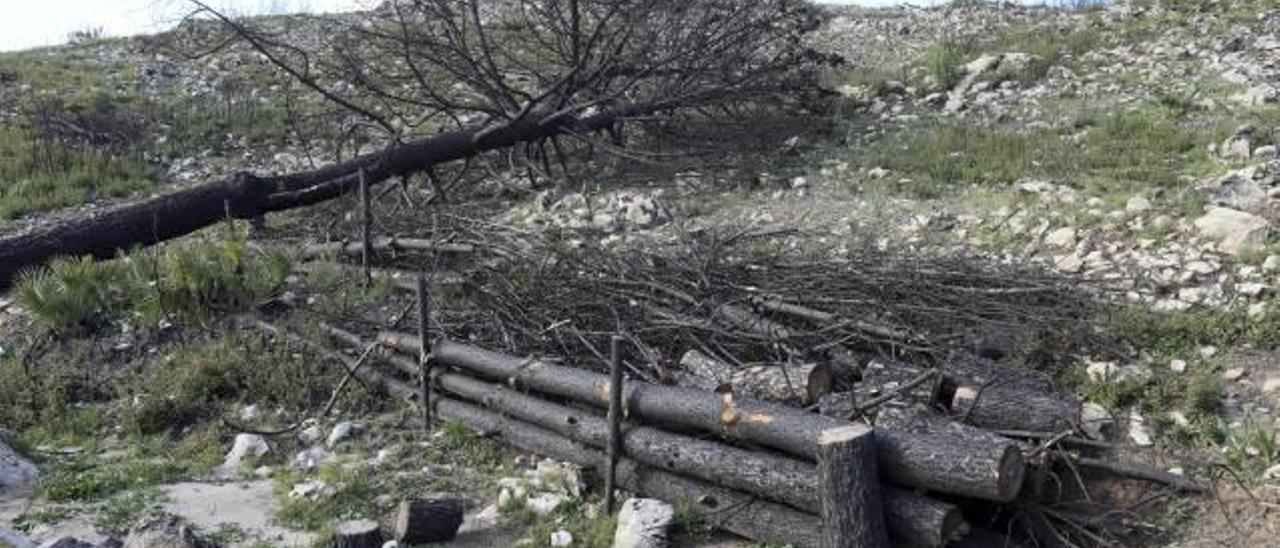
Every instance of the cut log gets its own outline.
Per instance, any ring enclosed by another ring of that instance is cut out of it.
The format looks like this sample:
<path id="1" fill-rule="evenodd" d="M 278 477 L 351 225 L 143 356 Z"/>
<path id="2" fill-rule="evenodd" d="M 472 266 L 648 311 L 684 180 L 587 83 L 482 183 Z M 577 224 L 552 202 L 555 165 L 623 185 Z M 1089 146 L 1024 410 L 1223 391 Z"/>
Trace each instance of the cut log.
<path id="1" fill-rule="evenodd" d="M 626 425 L 622 441 L 625 455 L 643 464 L 671 472 L 694 477 L 767 498 L 815 513 L 820 512 L 819 482 L 814 465 L 773 454 L 752 451 L 637 425 Z M 445 373 L 436 378 L 441 389 L 584 444 L 599 448 L 608 446 L 608 423 L 596 414 L 552 403 L 462 375 Z M 929 544 L 929 539 L 947 539 L 963 522 L 955 506 L 931 500 L 901 489 L 887 488 L 883 490 L 883 505 L 891 533 L 895 538 L 908 539 L 917 544 Z"/>
<path id="2" fill-rule="evenodd" d="M 379 525 L 376 521 L 368 520 L 342 522 L 334 529 L 334 548 L 381 548 L 384 541 Z"/>
<path id="3" fill-rule="evenodd" d="M 822 548 L 880 548 L 889 545 L 884 513 L 881 509 L 881 500 L 873 434 L 861 428 L 843 427 L 823 431 L 818 440 L 817 474 L 823 523 L 821 542 Z"/>
<path id="4" fill-rule="evenodd" d="M 674 424 L 766 445 L 811 460 L 816 460 L 816 441 L 821 432 L 853 423 L 806 412 L 795 408 L 749 399 L 737 399 L 731 394 L 715 394 L 691 388 L 654 385 L 637 381 L 628 383 L 623 404 L 628 416 L 660 424 Z M 922 434 L 884 430 L 876 433 L 881 475 L 898 485 L 993 500 L 1008 500 L 1008 475 L 1023 468 L 1022 456 L 1011 441 L 1005 440 L 1004 445 L 979 447 L 951 435 Z M 608 379 L 604 375 L 536 360 L 527 360 L 444 339 L 434 346 L 435 359 L 520 389 L 530 389 L 604 407 L 608 404 Z M 411 354 L 417 347 L 416 337 L 383 332 L 378 339 L 383 344 Z"/>
<path id="5" fill-rule="evenodd" d="M 953 352 L 940 366 L 952 387 L 967 385 L 992 385 L 1024 387 L 1029 390 L 1048 392 L 1057 391 L 1050 377 L 1039 372 L 1002 366 L 989 359 L 967 353 Z"/>
<path id="6" fill-rule="evenodd" d="M 951 401 L 952 413 L 967 423 L 994 430 L 1024 430 L 1050 432 L 1058 432 L 1079 428 L 1082 408 L 1078 400 L 1071 395 L 1055 392 L 1046 392 L 1033 387 L 1017 384 L 1008 385 L 992 384 L 988 385 L 962 385 L 956 389 Z"/>
<path id="7" fill-rule="evenodd" d="M 398 508 L 395 532 L 395 541 L 406 545 L 448 542 L 455 538 L 464 518 L 464 503 L 456 498 L 442 497 L 434 498 L 403 500 Z"/>
<path id="8" fill-rule="evenodd" d="M 374 238 L 371 244 L 374 251 L 422 251 L 452 254 L 466 254 L 474 252 L 474 246 L 470 244 L 449 243 L 423 239 L 387 237 Z M 361 242 L 333 242 L 329 243 L 308 245 L 302 250 L 302 258 L 311 259 L 323 256 L 336 255 L 345 255 L 356 256 L 361 254 L 363 247 Z"/>
<path id="9" fill-rule="evenodd" d="M 228 218 L 251 219 L 264 213 L 315 204 L 347 194 L 358 185 L 357 175 L 362 169 L 370 186 L 394 177 L 422 171 L 438 164 L 473 157 L 482 153 L 567 133 L 581 134 L 613 127 L 618 119 L 673 108 L 671 100 L 657 103 L 630 104 L 580 117 L 568 110 L 552 113 L 530 113 L 511 122 L 439 134 L 398 144 L 344 162 L 309 171 L 266 178 L 241 173 L 225 180 L 213 182 L 93 216 L 75 219 L 0 238 L 0 289 L 7 289 L 20 271 L 42 264 L 53 257 L 89 255 L 101 259 L 114 258 L 121 250 L 150 245 L 185 235 Z"/>
<path id="10" fill-rule="evenodd" d="M 818 547 L 821 522 L 819 517 L 783 505 L 766 501 L 752 495 L 648 467 L 628 458 L 621 458 L 618 464 L 618 482 L 620 486 L 632 491 L 671 502 L 686 502 L 688 508 L 712 525 L 755 541 L 782 545 L 789 544 L 799 548 Z M 532 425 L 449 398 L 439 398 L 437 410 L 441 416 L 458 421 L 480 432 L 499 435 L 508 443 L 525 451 L 595 469 L 599 474 L 604 453 Z"/>
<path id="11" fill-rule="evenodd" d="M 932 458 L 937 462 L 932 480 L 937 483 L 948 483 L 938 491 L 1003 502 L 1015 499 L 1022 486 L 1026 471 L 1024 456 L 1016 443 L 991 432 L 951 421 L 920 406 L 905 408 L 883 408 L 877 417 L 877 432 L 888 431 L 910 434 L 939 436 L 951 440 L 950 445 L 940 449 Z M 979 462 L 960 455 L 977 454 L 986 456 Z M 929 459 L 927 455 L 904 455 L 904 458 Z M 901 475 L 919 473 L 920 469 L 898 471 Z M 899 461 L 881 465 L 892 467 L 901 465 Z M 919 449 L 902 447 L 905 454 Z M 987 464 L 994 462 L 999 464 L 993 468 Z"/>
<path id="12" fill-rule="evenodd" d="M 823 364 L 752 364 L 740 369 L 695 350 L 688 350 L 679 361 L 686 374 L 679 377 L 680 384 L 712 391 L 731 391 L 736 395 L 772 401 L 797 403 L 807 405 L 817 401 L 832 390 L 833 376 L 829 367 Z"/>
<path id="13" fill-rule="evenodd" d="M 816 470 L 813 465 L 770 453 L 755 452 L 632 424 L 624 430 L 624 454 L 651 467 L 690 475 L 770 498 L 816 514 L 820 508 Z M 604 419 L 587 411 L 556 404 L 460 374 L 443 372 L 436 379 L 441 390 L 486 405 L 504 414 L 549 430 L 576 442 L 600 448 L 606 446 L 608 433 Z M 939 546 L 967 529 L 958 507 L 885 485 L 882 489 L 883 506 L 891 537 L 908 546 Z M 358 336 L 329 326 L 330 333 L 347 343 L 359 347 L 369 344 Z M 393 354 L 382 356 L 405 373 L 412 373 L 415 366 L 407 357 Z"/>

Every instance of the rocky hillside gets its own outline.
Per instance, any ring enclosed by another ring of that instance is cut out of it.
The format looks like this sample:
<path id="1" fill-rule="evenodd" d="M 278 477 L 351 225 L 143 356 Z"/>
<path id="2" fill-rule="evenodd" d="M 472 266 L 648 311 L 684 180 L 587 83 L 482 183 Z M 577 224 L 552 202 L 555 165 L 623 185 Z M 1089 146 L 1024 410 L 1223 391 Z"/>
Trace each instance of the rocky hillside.
<path id="1" fill-rule="evenodd" d="M 660 246 L 729 228 L 776 234 L 778 248 L 823 258 L 847 258 L 869 248 L 942 256 L 977 256 L 994 265 L 1036 266 L 1084 286 L 1107 310 L 1094 327 L 1111 345 L 1057 349 L 1058 381 L 1085 399 L 1090 425 L 1150 465 L 1220 481 L 1219 502 L 1164 497 L 1143 518 L 1151 546 L 1267 545 L 1280 531 L 1273 509 L 1280 500 L 1280 73 L 1280 2 L 1273 0 L 1137 0 L 1069 9 L 969 2 L 929 8 L 834 8 L 812 45 L 848 61 L 825 76 L 834 100 L 822 132 L 778 125 L 778 145 L 752 162 L 669 160 L 575 189 L 540 190 L 522 170 L 489 166 L 482 199 L 438 221 L 457 234 L 498 231 L 512 250 L 545 233 L 565 248 L 597 243 L 613 251 Z M 577 472 L 511 455 L 495 443 L 452 428 L 427 436 L 400 428 L 411 414 L 359 388 L 329 397 L 342 373 L 309 374 L 310 357 L 222 324 L 229 314 L 268 298 L 315 307 L 331 317 L 406 323 L 410 309 L 387 288 L 364 290 L 336 279 L 304 288 L 287 271 L 287 252 L 314 241 L 351 237 L 357 223 L 345 203 L 271 217 L 269 231 L 221 243 L 221 226 L 157 252 L 154 273 L 140 251 L 106 277 L 121 288 L 71 322 L 37 290 L 0 297 L 0 424 L 14 430 L 0 435 L 0 544 L 125 535 L 142 518 L 178 515 L 226 545 L 295 546 L 327 538 L 334 521 L 380 515 L 405 494 L 450 490 L 468 499 L 474 546 L 509 544 L 525 537 L 531 545 L 608 545 L 614 526 L 582 491 Z M 87 214 L 241 170 L 282 173 L 343 159 L 374 147 L 357 123 L 284 80 L 258 54 L 239 46 L 192 59 L 181 46 L 187 28 L 165 36 L 104 40 L 0 56 L 0 232 L 17 233 L 60 218 Z M 282 250 L 242 264 L 212 261 L 220 284 L 249 268 L 264 282 L 234 287 L 201 308 L 146 300 L 143 288 L 166 285 L 162 270 L 217 257 L 253 255 L 259 249 Z M 383 230 L 413 234 L 422 230 L 410 204 L 430 194 L 418 185 L 381 195 Z M 682 543 L 713 543 L 703 525 L 676 509 L 671 514 Z M 303 46 L 319 31 L 307 17 L 266 21 Z M 102 134 L 110 154 L 65 146 L 67 126 Z M 235 435 L 234 422 L 296 427 L 283 436 Z M 70 281 L 88 276 L 73 263 L 52 275 Z M 290 426 L 299 411 L 327 406 L 325 414 Z M 315 329 L 315 319 L 294 318 L 299 329 Z M 468 319 L 450 327 L 480 332 Z"/>

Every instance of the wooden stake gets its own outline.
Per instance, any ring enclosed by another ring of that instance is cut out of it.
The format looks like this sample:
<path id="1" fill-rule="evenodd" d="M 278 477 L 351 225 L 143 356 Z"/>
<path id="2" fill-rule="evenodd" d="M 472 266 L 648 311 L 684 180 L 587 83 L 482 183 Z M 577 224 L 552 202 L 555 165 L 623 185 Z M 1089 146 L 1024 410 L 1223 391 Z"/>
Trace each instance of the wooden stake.
<path id="1" fill-rule="evenodd" d="M 433 419 L 431 405 L 431 368 L 432 370 L 429 325 L 430 307 L 426 276 L 419 273 L 416 282 L 416 293 L 418 313 L 419 357 L 419 384 L 423 418 L 424 430 L 429 433 L 432 428 Z"/>
<path id="2" fill-rule="evenodd" d="M 370 286 L 372 279 L 371 267 L 372 253 L 372 223 L 371 200 L 368 182 L 363 169 L 359 171 L 359 198 L 361 205 L 362 219 L 361 223 L 362 229 L 362 264 L 364 271 L 365 286 Z"/>
<path id="3" fill-rule="evenodd" d="M 818 482 L 822 521 L 821 548 L 877 548 L 889 546 L 887 529 L 882 508 L 874 435 L 868 429 L 855 425 L 824 430 L 817 443 Z"/>
<path id="4" fill-rule="evenodd" d="M 617 463 L 620 456 L 621 435 L 620 426 L 622 415 L 622 367 L 620 353 L 621 337 L 616 335 L 611 338 L 609 407 L 607 417 L 609 425 L 609 441 L 607 451 L 607 469 L 605 486 L 606 496 L 606 512 L 612 515 L 615 505 L 615 492 Z"/>

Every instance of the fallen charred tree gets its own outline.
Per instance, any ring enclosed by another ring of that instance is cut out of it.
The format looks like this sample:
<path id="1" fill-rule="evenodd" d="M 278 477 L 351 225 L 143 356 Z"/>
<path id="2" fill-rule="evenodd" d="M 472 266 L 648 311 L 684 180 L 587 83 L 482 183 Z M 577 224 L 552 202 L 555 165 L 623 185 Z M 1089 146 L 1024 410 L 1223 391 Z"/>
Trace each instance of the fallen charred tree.
<path id="1" fill-rule="evenodd" d="M 689 388 L 628 382 L 623 399 L 627 415 L 658 424 L 672 424 L 764 445 L 811 460 L 816 458 L 816 441 L 822 431 L 851 424 L 846 421 L 806 412 L 790 407 Z M 885 478 L 900 485 L 1004 502 L 1015 497 L 1022 481 L 1025 465 L 1020 451 L 1013 442 L 979 445 L 965 444 L 960 436 L 907 433 L 877 429 L 877 450 Z M 602 375 L 580 369 L 556 365 L 535 359 L 522 359 L 447 340 L 440 340 L 432 345 L 433 359 L 518 388 L 539 391 L 602 407 L 608 404 L 608 379 Z M 417 337 L 383 332 L 378 342 L 404 352 L 417 353 Z"/>
<path id="2" fill-rule="evenodd" d="M 558 135 L 589 133 L 612 127 L 618 120 L 679 107 L 698 105 L 699 98 L 684 98 L 677 102 L 669 101 L 632 105 L 584 116 L 556 112 L 528 113 L 525 117 L 496 125 L 440 134 L 401 144 L 323 168 L 280 176 L 260 177 L 246 173 L 85 218 L 69 220 L 27 232 L 0 238 L 0 289 L 8 288 L 22 269 L 38 266 L 57 256 L 91 256 L 101 259 L 114 258 L 119 252 L 138 246 L 148 246 L 191 233 L 229 217 L 249 220 L 265 213 L 312 205 L 348 194 L 358 187 L 361 177 L 371 186 L 397 176 L 409 175 L 437 165 L 528 142 L 535 142 Z"/>

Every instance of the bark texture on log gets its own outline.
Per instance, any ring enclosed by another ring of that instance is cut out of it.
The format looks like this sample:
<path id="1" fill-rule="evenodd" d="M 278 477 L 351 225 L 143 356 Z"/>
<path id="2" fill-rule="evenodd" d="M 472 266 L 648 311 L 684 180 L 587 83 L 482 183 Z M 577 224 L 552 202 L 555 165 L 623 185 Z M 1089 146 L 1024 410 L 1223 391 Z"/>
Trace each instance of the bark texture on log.
<path id="1" fill-rule="evenodd" d="M 818 547 L 821 521 L 817 516 L 764 500 L 739 491 L 717 486 L 642 465 L 628 458 L 621 458 L 618 464 L 618 484 L 626 489 L 671 502 L 685 501 L 693 511 L 717 527 L 759 542 L 779 544 L 790 544 L 800 548 Z M 482 432 L 501 435 L 508 443 L 523 450 L 602 471 L 604 453 L 538 427 L 449 398 L 439 398 L 437 409 L 440 415 L 460 422 Z"/>
<path id="2" fill-rule="evenodd" d="M 886 440 L 879 444 L 902 454 L 896 459 L 881 458 L 882 468 L 888 468 L 887 475 L 906 477 L 906 485 L 928 484 L 939 485 L 936 491 L 1007 503 L 1017 497 L 1026 473 L 1026 466 L 1022 452 L 1015 442 L 981 429 L 953 422 L 941 417 L 932 418 L 927 410 L 886 408 L 877 419 L 877 432 L 896 432 L 902 436 L 881 436 Z M 945 444 L 929 446 L 898 444 L 898 440 L 914 438 L 921 435 L 934 436 L 948 440 Z M 934 462 L 932 467 L 919 466 L 905 467 L 902 462 Z"/>
<path id="3" fill-rule="evenodd" d="M 439 498 L 403 500 L 398 508 L 395 532 L 396 541 L 405 545 L 415 544 L 449 542 L 454 539 L 464 519 L 464 503 L 457 498 Z"/>
<path id="4" fill-rule="evenodd" d="M 951 402 L 952 413 L 963 418 L 965 422 L 985 428 L 997 430 L 1025 430 L 1045 432 L 1058 432 L 1079 428 L 1082 408 L 1076 397 L 1063 393 L 1042 391 L 1028 386 L 991 384 L 993 385 L 963 385 L 957 388 Z"/>
<path id="5" fill-rule="evenodd" d="M 844 427 L 823 431 L 818 441 L 817 476 L 823 525 L 821 544 L 824 548 L 879 548 L 889 546 L 884 513 L 881 508 L 881 498 L 877 468 L 874 435 L 862 428 Z"/>
<path id="6" fill-rule="evenodd" d="M 820 510 L 816 469 L 812 463 L 802 462 L 774 454 L 750 451 L 717 443 L 715 451 L 690 451 L 708 442 L 656 429 L 630 426 L 624 439 L 633 441 L 624 447 L 629 456 L 646 465 L 670 471 L 682 472 L 714 482 L 727 482 L 748 492 L 752 489 L 770 489 L 761 494 L 815 514 Z M 608 432 L 599 415 L 555 404 L 459 374 L 443 373 L 436 378 L 440 389 L 486 405 L 579 443 L 603 448 Z M 941 546 L 946 540 L 963 534 L 968 528 L 958 507 L 885 484 L 881 490 L 885 515 L 891 537 L 908 546 Z M 369 343 L 355 335 L 329 326 L 329 333 L 350 345 L 362 347 Z M 382 357 L 406 373 L 413 373 L 415 364 L 399 354 L 389 354 Z M 671 463 L 672 455 L 681 456 L 681 463 Z"/>
<path id="7" fill-rule="evenodd" d="M 732 391 L 735 395 L 780 402 L 794 402 L 803 405 L 811 404 L 832 390 L 833 376 L 829 367 L 823 364 L 751 364 L 740 369 L 696 350 L 688 350 L 679 362 L 686 374 L 680 376 L 680 384 L 704 389 L 710 391 Z"/>
<path id="8" fill-rule="evenodd" d="M 783 406 L 749 399 L 738 400 L 731 394 L 714 394 L 695 389 L 630 382 L 623 397 L 626 415 L 661 424 L 673 424 L 751 441 L 811 460 L 816 458 L 818 436 L 825 430 L 856 424 Z M 877 429 L 877 449 L 882 477 L 899 485 L 994 500 L 1007 500 L 1008 476 L 1023 469 L 1021 455 L 1010 441 L 1003 447 L 978 446 L 951 435 L 924 434 Z M 444 339 L 434 347 L 434 358 L 519 389 L 530 389 L 604 407 L 608 402 L 608 379 L 604 375 L 535 360 L 527 360 Z M 380 343 L 409 353 L 417 347 L 416 336 L 382 333 Z"/>
<path id="9" fill-rule="evenodd" d="M 376 521 L 368 520 L 361 520 L 341 523 L 334 529 L 334 548 L 381 548 L 384 541 L 379 525 Z"/>

